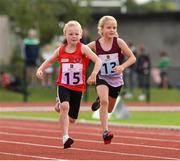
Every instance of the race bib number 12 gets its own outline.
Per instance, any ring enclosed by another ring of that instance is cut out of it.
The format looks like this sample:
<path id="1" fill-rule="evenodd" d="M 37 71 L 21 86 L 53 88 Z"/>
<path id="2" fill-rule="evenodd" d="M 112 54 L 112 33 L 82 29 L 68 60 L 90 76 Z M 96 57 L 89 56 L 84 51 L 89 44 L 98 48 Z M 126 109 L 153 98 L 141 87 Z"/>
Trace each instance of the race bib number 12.
<path id="1" fill-rule="evenodd" d="M 99 55 L 99 57 L 102 61 L 102 65 L 101 69 L 100 73 L 101 71 L 101 75 L 110 75 L 114 74 L 114 71 L 112 70 L 115 66 L 119 65 L 118 53 L 115 53 L 113 54 Z"/>

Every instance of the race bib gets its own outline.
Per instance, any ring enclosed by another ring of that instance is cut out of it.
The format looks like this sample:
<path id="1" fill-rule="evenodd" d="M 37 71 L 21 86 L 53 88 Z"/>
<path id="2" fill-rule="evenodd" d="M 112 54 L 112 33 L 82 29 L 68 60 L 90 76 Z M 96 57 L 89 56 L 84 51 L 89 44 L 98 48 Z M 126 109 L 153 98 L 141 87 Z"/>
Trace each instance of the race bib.
<path id="1" fill-rule="evenodd" d="M 83 84 L 82 75 L 82 71 L 83 65 L 81 64 L 75 63 L 77 64 L 69 63 L 65 63 L 63 64 L 62 65 L 62 81 L 61 79 L 62 84 L 73 85 L 78 85 Z"/>
<path id="2" fill-rule="evenodd" d="M 101 73 L 101 75 L 113 75 L 114 73 L 115 72 L 111 70 L 116 66 L 119 65 L 118 53 L 115 53 L 113 54 L 99 55 L 99 57 L 102 61 L 102 66 L 100 71 Z"/>

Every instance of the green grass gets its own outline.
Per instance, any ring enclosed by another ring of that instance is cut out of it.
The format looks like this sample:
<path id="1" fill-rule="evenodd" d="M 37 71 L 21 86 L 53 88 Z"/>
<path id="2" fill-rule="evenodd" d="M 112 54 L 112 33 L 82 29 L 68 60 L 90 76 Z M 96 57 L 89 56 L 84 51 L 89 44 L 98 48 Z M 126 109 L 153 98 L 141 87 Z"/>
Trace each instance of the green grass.
<path id="1" fill-rule="evenodd" d="M 56 96 L 56 90 L 55 88 L 49 89 L 51 88 L 31 88 L 27 91 L 29 92 L 28 101 L 29 102 L 51 102 L 55 100 Z M 23 97 L 23 95 L 12 91 L 5 90 L 0 88 L 0 102 L 22 102 L 23 100 L 24 95 Z"/>
<path id="2" fill-rule="evenodd" d="M 111 124 L 112 123 L 131 124 L 151 125 L 161 125 L 176 126 L 180 126 L 180 112 L 132 112 L 132 117 L 128 119 L 116 119 L 113 115 L 110 119 Z M 0 112 L 0 117 L 14 117 L 19 118 L 44 119 L 58 120 L 59 115 L 55 112 Z M 100 120 L 98 119 L 92 119 L 92 112 L 81 112 L 78 119 L 79 120 L 93 121 L 96 122 Z"/>
<path id="3" fill-rule="evenodd" d="M 32 118 L 37 119 L 50 119 L 54 120 L 58 119 L 58 114 L 54 112 L 0 112 L 0 117 L 4 117 L 17 118 L 30 118 L 34 119 Z"/>
<path id="4" fill-rule="evenodd" d="M 165 90 L 161 89 L 154 89 L 154 88 L 150 90 L 151 96 L 151 102 L 156 103 L 161 103 L 159 102 L 168 103 L 180 103 L 180 99 L 179 98 L 180 94 L 180 90 L 176 89 L 169 89 Z M 30 96 L 29 94 L 28 101 L 31 102 L 54 102 L 56 95 L 56 88 L 44 88 L 40 87 L 38 88 L 30 88 L 29 90 Z M 23 96 L 20 94 L 10 91 L 4 90 L 0 88 L 0 102 L 22 102 L 23 100 Z M 95 87 L 93 86 L 92 85 L 89 89 L 89 92 L 87 101 L 90 102 L 94 101 L 96 97 Z M 135 89 L 134 92 L 134 98 L 129 100 L 125 100 L 124 99 L 125 103 L 129 103 L 138 102 L 138 95 L 140 94 L 140 90 L 139 89 Z M 121 94 L 123 92 L 122 90 Z"/>
<path id="5" fill-rule="evenodd" d="M 160 103 L 180 103 L 180 98 L 179 100 L 180 96 L 179 98 L 180 94 L 180 90 L 178 89 L 166 89 L 152 88 L 150 91 L 150 96 L 151 102 Z M 126 100 L 126 102 L 138 102 L 138 95 L 140 94 L 140 90 L 139 89 L 135 89 L 134 92 L 134 98 L 131 100 Z"/>

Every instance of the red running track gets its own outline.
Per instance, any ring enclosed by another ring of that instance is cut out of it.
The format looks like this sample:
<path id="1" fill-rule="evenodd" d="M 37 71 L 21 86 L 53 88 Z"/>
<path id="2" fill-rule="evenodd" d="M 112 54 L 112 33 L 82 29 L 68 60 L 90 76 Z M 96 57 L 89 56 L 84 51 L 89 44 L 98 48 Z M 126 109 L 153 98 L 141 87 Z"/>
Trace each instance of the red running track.
<path id="1" fill-rule="evenodd" d="M 72 147 L 72 148 L 64 150 L 62 147 L 60 136 L 61 134 L 59 124 L 58 122 L 44 121 L 18 120 L 10 119 L 0 119 L 0 160 L 56 160 L 54 159 L 63 160 L 131 160 L 176 160 L 180 159 L 180 130 L 175 130 L 140 128 L 132 128 L 116 126 L 110 126 L 110 130 L 114 133 L 114 137 L 110 145 L 104 145 L 102 139 L 102 133 L 100 125 L 81 123 L 71 124 L 70 129 L 70 136 L 74 138 L 75 142 Z"/>

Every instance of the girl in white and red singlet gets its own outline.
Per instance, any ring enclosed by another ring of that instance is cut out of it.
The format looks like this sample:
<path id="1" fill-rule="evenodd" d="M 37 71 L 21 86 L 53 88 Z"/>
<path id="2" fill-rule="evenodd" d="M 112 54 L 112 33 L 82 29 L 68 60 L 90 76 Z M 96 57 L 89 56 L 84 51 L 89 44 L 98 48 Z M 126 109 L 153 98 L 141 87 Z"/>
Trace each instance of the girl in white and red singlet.
<path id="1" fill-rule="evenodd" d="M 134 55 L 127 45 L 122 39 L 118 37 L 117 28 L 117 22 L 115 18 L 111 16 L 104 16 L 99 20 L 98 25 L 98 32 L 101 36 L 97 40 L 90 43 L 87 45 L 92 49 L 94 49 L 99 58 L 102 60 L 102 66 L 100 71 L 97 77 L 96 85 L 96 89 L 98 97 L 92 106 L 92 110 L 95 111 L 99 108 L 100 108 L 100 117 L 101 123 L 103 130 L 103 139 L 105 144 L 107 144 L 111 143 L 111 139 L 113 138 L 113 134 L 108 129 L 108 112 L 111 113 L 113 109 L 122 86 L 124 84 L 123 79 L 123 73 L 124 69 L 135 63 L 136 59 Z M 124 61 L 124 56 L 128 57 L 126 61 Z"/>
<path id="2" fill-rule="evenodd" d="M 58 98 L 60 103 L 59 107 L 60 113 L 60 123 L 62 131 L 62 137 L 63 135 L 62 142 L 63 140 L 64 149 L 70 148 L 74 141 L 73 139 L 69 137 L 69 121 L 74 123 L 78 116 L 80 105 L 82 94 L 85 90 L 86 86 L 86 78 L 87 66 L 90 58 L 94 63 L 94 68 L 91 74 L 87 80 L 87 83 L 91 85 L 92 84 L 96 83 L 96 77 L 101 67 L 101 61 L 91 49 L 86 45 L 79 42 L 82 37 L 82 30 L 81 26 L 78 22 L 73 20 L 66 23 L 63 30 L 65 39 L 66 39 L 66 43 L 60 45 L 54 52 L 51 57 L 44 61 L 38 69 L 36 74 L 38 78 L 43 79 L 45 69 L 52 65 L 56 61 L 58 61 L 60 65 L 59 75 L 56 83 L 58 88 Z"/>

